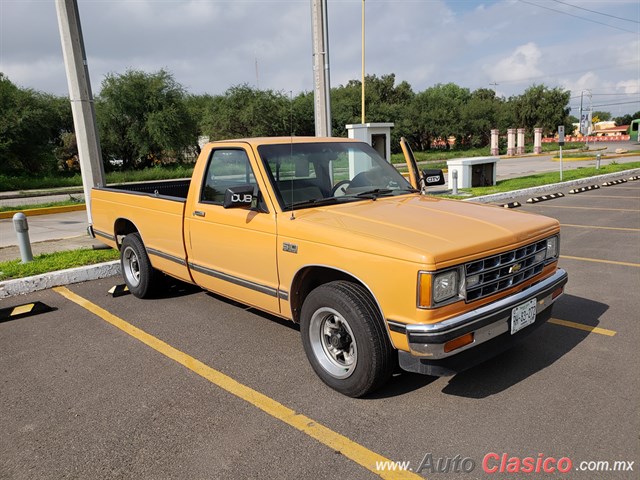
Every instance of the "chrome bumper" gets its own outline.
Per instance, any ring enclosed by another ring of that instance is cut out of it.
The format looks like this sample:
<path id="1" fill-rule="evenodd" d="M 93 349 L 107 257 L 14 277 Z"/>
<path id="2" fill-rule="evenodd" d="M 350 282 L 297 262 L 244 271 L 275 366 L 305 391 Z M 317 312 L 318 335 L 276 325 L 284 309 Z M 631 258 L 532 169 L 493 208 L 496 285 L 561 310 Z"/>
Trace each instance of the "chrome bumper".
<path id="1" fill-rule="evenodd" d="M 419 324 L 405 325 L 411 356 L 432 360 L 447 358 L 478 346 L 510 330 L 511 313 L 513 308 L 533 298 L 537 298 L 537 317 L 554 303 L 559 296 L 552 298 L 553 293 L 567 283 L 568 277 L 567 272 L 559 268 L 553 275 L 537 283 L 518 293 L 481 307 L 466 313 L 435 324 Z M 444 352 L 444 345 L 448 341 L 471 332 L 475 335 L 473 342 L 465 346 L 449 352 Z"/>

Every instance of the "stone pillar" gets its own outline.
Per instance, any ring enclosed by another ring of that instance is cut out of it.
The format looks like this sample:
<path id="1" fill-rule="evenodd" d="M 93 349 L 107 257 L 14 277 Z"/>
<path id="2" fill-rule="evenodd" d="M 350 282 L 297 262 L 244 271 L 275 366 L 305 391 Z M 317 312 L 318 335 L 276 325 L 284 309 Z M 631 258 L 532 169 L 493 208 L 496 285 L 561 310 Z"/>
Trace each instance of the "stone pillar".
<path id="1" fill-rule="evenodd" d="M 518 128 L 517 131 L 517 145 L 516 152 L 519 156 L 525 153 L 525 129 L 523 128 Z"/>
<path id="2" fill-rule="evenodd" d="M 542 131 L 543 129 L 539 127 L 535 127 L 537 128 L 534 128 L 534 154 L 541 154 L 542 152 Z"/>
<path id="3" fill-rule="evenodd" d="M 516 129 L 512 128 L 511 128 L 507 130 L 507 156 L 511 156 L 515 155 L 516 151 L 515 145 L 516 135 Z"/>
<path id="4" fill-rule="evenodd" d="M 497 129 L 493 129 L 492 128 L 491 133 L 490 154 L 493 156 L 498 156 L 499 154 L 499 130 Z"/>

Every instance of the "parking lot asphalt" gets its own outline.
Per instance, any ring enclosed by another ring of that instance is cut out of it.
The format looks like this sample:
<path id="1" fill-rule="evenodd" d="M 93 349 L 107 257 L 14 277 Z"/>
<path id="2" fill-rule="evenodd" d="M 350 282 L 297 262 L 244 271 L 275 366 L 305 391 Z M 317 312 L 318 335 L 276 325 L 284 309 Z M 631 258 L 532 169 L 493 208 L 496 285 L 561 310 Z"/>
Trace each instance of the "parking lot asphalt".
<path id="1" fill-rule="evenodd" d="M 560 266 L 570 273 L 569 285 L 554 307 L 553 319 L 512 350 L 454 377 L 439 378 L 401 373 L 384 388 L 367 399 L 350 399 L 328 389 L 314 374 L 303 353 L 297 327 L 191 286 L 175 285 L 160 298 L 144 301 L 128 295 L 114 298 L 106 292 L 118 279 L 104 279 L 4 300 L 2 308 L 39 301 L 55 309 L 48 313 L 0 320 L 0 478 L 376 478 L 393 478 L 389 469 L 376 468 L 375 461 L 407 462 L 425 478 L 523 478 L 524 474 L 485 473 L 482 466 L 500 468 L 500 457 L 570 459 L 569 472 L 540 474 L 534 478 L 637 478 L 640 458 L 640 387 L 638 342 L 640 338 L 640 180 L 532 204 L 521 198 L 522 210 L 558 218 L 562 231 Z M 598 461 L 625 467 L 623 471 L 589 471 Z M 449 475 L 437 471 L 437 460 L 450 458 Z M 470 472 L 452 471 L 454 458 Z"/>

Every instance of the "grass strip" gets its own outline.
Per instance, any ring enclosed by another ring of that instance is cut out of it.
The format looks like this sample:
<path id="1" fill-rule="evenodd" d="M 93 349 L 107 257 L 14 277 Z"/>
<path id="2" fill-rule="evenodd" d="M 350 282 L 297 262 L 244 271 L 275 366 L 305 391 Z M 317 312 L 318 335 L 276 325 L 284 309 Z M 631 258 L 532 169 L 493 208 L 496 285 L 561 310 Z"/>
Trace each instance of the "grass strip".
<path id="1" fill-rule="evenodd" d="M 452 196 L 454 195 L 439 195 L 448 198 L 466 198 L 506 192 L 556 183 L 560 183 L 560 176 L 559 172 L 550 172 L 498 181 L 495 186 L 479 187 L 461 189 L 459 190 L 467 195 Z M 637 168 L 640 168 L 640 162 L 631 162 L 622 164 L 614 163 L 603 166 L 599 169 L 592 167 L 586 167 L 563 171 L 563 181 L 567 181 L 580 179 Z"/>
<path id="2" fill-rule="evenodd" d="M 115 260 L 119 259 L 119 252 L 113 249 L 106 250 L 80 249 L 75 250 L 41 254 L 34 257 L 33 261 L 23 264 L 20 259 L 3 262 L 0 262 L 0 281 L 4 280 L 20 278 L 61 270 Z"/>

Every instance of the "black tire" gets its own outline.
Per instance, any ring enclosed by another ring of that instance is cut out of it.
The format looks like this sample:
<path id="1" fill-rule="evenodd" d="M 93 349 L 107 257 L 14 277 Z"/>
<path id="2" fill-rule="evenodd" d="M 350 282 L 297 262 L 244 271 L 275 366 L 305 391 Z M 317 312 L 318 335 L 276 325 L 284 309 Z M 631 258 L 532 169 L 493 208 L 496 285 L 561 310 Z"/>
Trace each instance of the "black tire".
<path id="1" fill-rule="evenodd" d="M 123 239 L 120 252 L 120 259 L 122 275 L 127 286 L 130 292 L 138 298 L 150 298 L 156 293 L 160 282 L 160 272 L 153 268 L 150 261 L 143 243 L 138 233 L 134 233 L 128 235 Z"/>
<path id="2" fill-rule="evenodd" d="M 313 290 L 305 300 L 302 309 L 300 322 L 303 346 L 308 359 L 317 375 L 330 387 L 345 395 L 352 397 L 359 397 L 369 394 L 383 385 L 393 373 L 396 353 L 390 342 L 380 313 L 368 291 L 358 284 L 346 281 L 335 281 L 320 286 Z"/>

